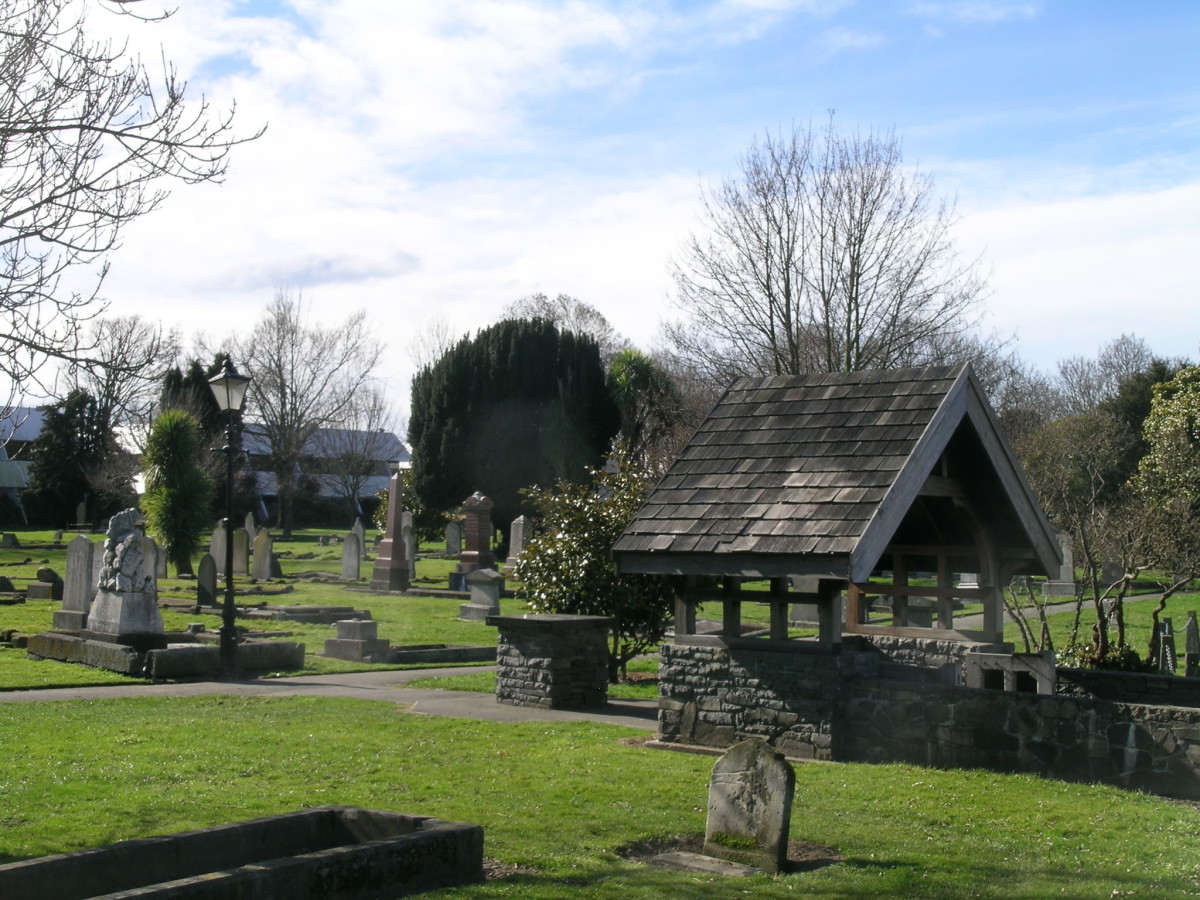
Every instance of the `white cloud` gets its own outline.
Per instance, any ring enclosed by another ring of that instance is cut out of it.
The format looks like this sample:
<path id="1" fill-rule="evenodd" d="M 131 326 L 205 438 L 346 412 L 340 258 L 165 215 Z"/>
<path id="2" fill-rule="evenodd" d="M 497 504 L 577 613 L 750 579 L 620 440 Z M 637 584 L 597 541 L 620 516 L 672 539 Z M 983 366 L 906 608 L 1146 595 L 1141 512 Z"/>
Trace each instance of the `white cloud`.
<path id="1" fill-rule="evenodd" d="M 935 21 L 943 21 L 961 24 L 992 24 L 1015 18 L 1034 18 L 1040 13 L 1040 4 L 1018 0 L 943 0 L 939 2 L 929 1 L 910 3 L 907 11 L 910 15 Z"/>

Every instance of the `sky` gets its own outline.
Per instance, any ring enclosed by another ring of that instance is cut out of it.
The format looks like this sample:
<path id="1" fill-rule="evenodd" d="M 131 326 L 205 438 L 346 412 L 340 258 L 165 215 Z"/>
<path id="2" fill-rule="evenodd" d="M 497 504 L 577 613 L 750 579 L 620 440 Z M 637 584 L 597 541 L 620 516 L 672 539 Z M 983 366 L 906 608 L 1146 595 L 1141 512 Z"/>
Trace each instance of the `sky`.
<path id="1" fill-rule="evenodd" d="M 103 290 L 112 314 L 140 314 L 219 344 L 223 335 L 248 332 L 278 289 L 300 293 L 315 320 L 333 323 L 362 308 L 387 348 L 379 373 L 389 400 L 402 415 L 407 409 L 413 338 L 443 322 L 455 336 L 494 323 L 505 305 L 531 293 L 568 294 L 595 306 L 636 345 L 651 350 L 663 320 L 676 317 L 669 265 L 698 227 L 700 191 L 736 174 L 739 157 L 758 136 L 822 123 L 833 109 L 841 131 L 893 131 L 903 144 L 905 163 L 933 177 L 937 193 L 956 205 L 955 244 L 989 276 L 988 327 L 1014 338 L 1023 358 L 1048 371 L 1063 356 L 1090 356 L 1122 333 L 1137 334 L 1158 354 L 1197 360 L 1200 338 L 1192 273 L 1200 232 L 1200 4 L 1176 0 L 694 0 L 178 0 L 173 18 L 148 26 L 109 16 L 150 63 L 164 56 L 219 110 L 234 101 L 243 133 L 267 125 L 264 137 L 236 149 L 222 185 L 178 186 L 161 209 L 128 227 Z"/>

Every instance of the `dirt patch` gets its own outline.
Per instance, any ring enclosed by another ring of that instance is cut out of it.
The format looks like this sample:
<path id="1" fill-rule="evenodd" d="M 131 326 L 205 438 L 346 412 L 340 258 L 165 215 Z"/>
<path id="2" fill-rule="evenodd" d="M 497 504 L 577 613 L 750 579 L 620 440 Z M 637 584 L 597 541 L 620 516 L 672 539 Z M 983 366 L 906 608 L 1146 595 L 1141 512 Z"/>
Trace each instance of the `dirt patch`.
<path id="1" fill-rule="evenodd" d="M 484 858 L 483 867 L 486 880 L 496 880 L 517 875 L 537 873 L 537 869 L 502 863 L 501 861 L 489 858 Z"/>
<path id="2" fill-rule="evenodd" d="M 616 849 L 617 854 L 623 858 L 638 862 L 648 863 L 659 854 L 676 851 L 703 853 L 703 835 L 688 835 L 658 836 L 625 845 Z M 834 863 L 843 861 L 844 857 L 835 848 L 800 840 L 791 840 L 788 844 L 788 872 L 802 872 L 815 870 Z"/>

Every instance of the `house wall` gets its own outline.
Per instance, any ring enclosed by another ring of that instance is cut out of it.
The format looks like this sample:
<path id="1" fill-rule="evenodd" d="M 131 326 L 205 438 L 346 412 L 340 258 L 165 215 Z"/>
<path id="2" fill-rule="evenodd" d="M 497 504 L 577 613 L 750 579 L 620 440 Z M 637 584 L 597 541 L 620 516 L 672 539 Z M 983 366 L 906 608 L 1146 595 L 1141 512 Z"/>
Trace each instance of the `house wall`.
<path id="1" fill-rule="evenodd" d="M 841 653 L 808 652 L 793 645 L 791 650 L 688 644 L 663 646 L 660 673 L 659 740 L 723 748 L 749 737 L 759 737 L 793 758 L 869 762 L 904 762 L 937 767 L 985 768 L 997 771 L 1034 773 L 1062 780 L 1098 782 L 1170 796 L 1200 799 L 1200 710 L 1064 695 L 1047 696 L 951 686 L 890 677 L 896 666 L 875 649 L 844 648 Z M 931 647 L 931 659 L 942 652 Z"/>

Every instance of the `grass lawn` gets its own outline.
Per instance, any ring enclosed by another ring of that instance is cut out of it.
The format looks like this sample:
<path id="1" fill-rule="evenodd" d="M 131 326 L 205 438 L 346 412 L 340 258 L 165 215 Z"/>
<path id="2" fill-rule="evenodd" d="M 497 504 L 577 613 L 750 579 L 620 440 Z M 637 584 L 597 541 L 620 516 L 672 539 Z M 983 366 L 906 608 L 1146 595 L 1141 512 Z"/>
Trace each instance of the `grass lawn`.
<path id="1" fill-rule="evenodd" d="M 647 839 L 703 832 L 710 757 L 645 749 L 633 730 L 590 723 L 499 724 L 406 715 L 389 704 L 356 700 L 201 697 L 0 704 L 0 789 L 6 801 L 0 816 L 0 860 L 7 861 L 325 804 L 350 804 L 480 823 L 486 830 L 486 855 L 529 870 L 478 886 L 430 896 L 559 898 L 566 894 L 587 898 L 836 897 L 1004 898 L 1193 897 L 1200 893 L 1200 811 L 1190 806 L 1108 788 L 1059 784 L 1030 777 L 847 764 L 799 764 L 791 837 L 836 848 L 845 860 L 816 871 L 741 879 L 670 872 L 623 860 L 618 848 Z"/>

